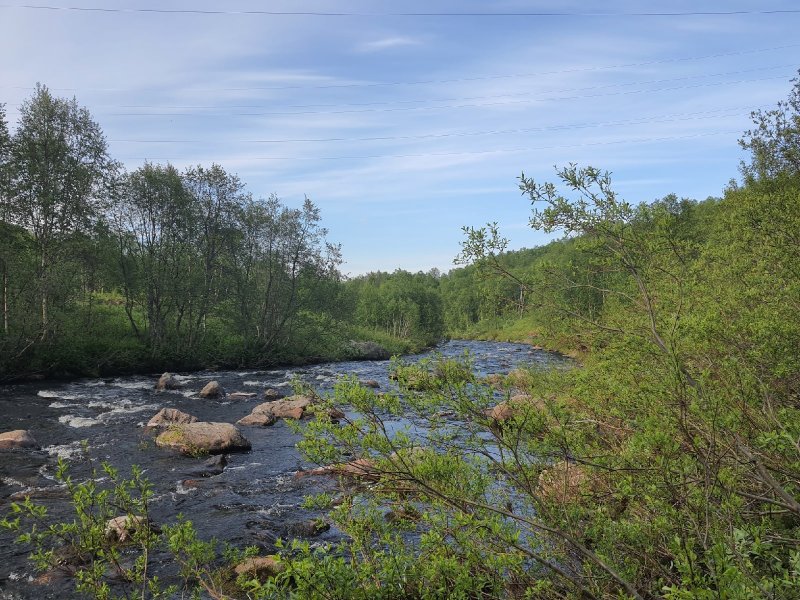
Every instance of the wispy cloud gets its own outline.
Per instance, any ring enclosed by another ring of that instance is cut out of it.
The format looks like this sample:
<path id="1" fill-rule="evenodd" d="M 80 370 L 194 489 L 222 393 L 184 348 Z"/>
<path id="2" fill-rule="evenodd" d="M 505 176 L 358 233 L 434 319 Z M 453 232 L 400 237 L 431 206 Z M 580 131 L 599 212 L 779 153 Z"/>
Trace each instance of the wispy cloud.
<path id="1" fill-rule="evenodd" d="M 415 46 L 419 46 L 423 44 L 421 39 L 405 36 L 390 36 L 359 44 L 356 49 L 360 52 L 377 52 L 404 47 Z"/>

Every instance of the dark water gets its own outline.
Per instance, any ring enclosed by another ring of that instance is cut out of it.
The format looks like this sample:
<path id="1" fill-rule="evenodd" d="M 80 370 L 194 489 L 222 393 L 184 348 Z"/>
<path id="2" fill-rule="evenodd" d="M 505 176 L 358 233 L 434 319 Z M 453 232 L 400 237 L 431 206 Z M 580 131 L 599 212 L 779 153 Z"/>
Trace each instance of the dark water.
<path id="1" fill-rule="evenodd" d="M 47 506 L 53 516 L 71 520 L 70 509 L 54 477 L 58 456 L 68 461 L 75 480 L 89 475 L 81 454 L 81 440 L 87 440 L 92 458 L 110 463 L 126 476 L 132 463 L 141 466 L 156 491 L 151 513 L 156 522 L 172 522 L 180 512 L 195 523 L 202 538 L 218 537 L 238 546 L 257 545 L 269 552 L 276 537 L 291 537 L 292 526 L 318 515 L 301 507 L 303 497 L 333 484 L 323 478 L 294 478 L 297 469 L 307 468 L 295 447 L 298 438 L 282 421 L 271 427 L 242 427 L 252 446 L 251 452 L 231 455 L 223 474 L 199 480 L 194 473 L 205 459 L 188 458 L 155 447 L 141 426 L 162 407 L 174 407 L 196 416 L 200 421 L 235 422 L 263 400 L 260 393 L 268 386 L 291 392 L 291 381 L 296 376 L 323 392 L 331 389 L 338 377 L 353 374 L 362 380 L 375 379 L 384 391 L 393 387 L 388 378 L 388 361 L 326 363 L 310 367 L 264 371 L 197 372 L 179 377 L 186 384 L 182 391 L 156 392 L 153 387 L 158 375 L 29 384 L 0 387 L 0 431 L 29 429 L 42 447 L 41 451 L 0 451 L 0 514 L 6 513 L 12 500 L 27 494 Z M 507 372 L 519 365 L 539 364 L 544 367 L 565 362 L 560 356 L 519 344 L 451 340 L 436 350 L 446 356 L 459 356 L 469 350 L 479 374 Z M 25 548 L 11 544 L 12 536 L 0 530 L 0 599 L 71 598 L 71 581 L 43 586 L 31 584 L 35 574 L 27 560 Z M 199 399 L 196 394 L 210 380 L 218 380 L 228 392 L 257 392 L 257 397 L 238 400 Z M 337 538 L 338 533 L 333 529 L 313 539 L 320 544 Z M 188 478 L 198 482 L 194 488 L 183 484 Z"/>

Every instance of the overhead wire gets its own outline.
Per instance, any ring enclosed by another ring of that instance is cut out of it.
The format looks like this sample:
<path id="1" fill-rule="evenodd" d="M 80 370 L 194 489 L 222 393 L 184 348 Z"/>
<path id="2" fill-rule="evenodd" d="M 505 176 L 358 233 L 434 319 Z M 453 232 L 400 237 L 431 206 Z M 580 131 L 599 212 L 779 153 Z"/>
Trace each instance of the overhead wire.
<path id="1" fill-rule="evenodd" d="M 607 12 L 555 11 L 512 11 L 500 12 L 496 11 L 468 12 L 464 11 L 372 12 L 350 11 L 287 11 L 258 9 L 254 10 L 188 9 L 148 8 L 126 8 L 13 4 L 2 4 L 0 8 L 58 11 L 133 14 L 200 15 L 283 16 L 343 17 L 523 17 L 601 17 L 605 18 L 624 17 L 685 17 L 710 16 L 784 15 L 800 13 L 800 9 L 725 10 L 715 11 L 629 11 Z"/>

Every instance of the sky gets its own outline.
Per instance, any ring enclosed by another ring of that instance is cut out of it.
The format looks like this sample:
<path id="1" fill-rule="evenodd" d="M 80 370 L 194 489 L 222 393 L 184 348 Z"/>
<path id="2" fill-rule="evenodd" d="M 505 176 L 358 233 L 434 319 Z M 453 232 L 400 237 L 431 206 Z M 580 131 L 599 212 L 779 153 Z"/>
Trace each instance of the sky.
<path id="1" fill-rule="evenodd" d="M 132 171 L 147 161 L 183 167 L 216 163 L 240 177 L 256 198 L 276 194 L 288 206 L 299 206 L 307 195 L 319 207 L 331 241 L 342 243 L 344 274 L 357 275 L 372 271 L 451 269 L 463 238 L 462 227 L 497 222 L 513 248 L 534 247 L 551 238 L 528 227 L 531 205 L 518 189 L 520 173 L 540 181 L 556 181 L 556 168 L 573 162 L 610 171 L 616 192 L 630 202 L 648 202 L 671 193 L 696 200 L 721 195 L 746 156 L 736 142 L 751 124 L 751 111 L 770 108 L 788 95 L 800 64 L 800 8 L 794 1 L 622 1 L 424 0 L 294 0 L 208 2 L 61 0 L 25 5 L 0 0 L 0 95 L 13 133 L 21 104 L 40 81 L 58 96 L 75 97 L 104 129 L 111 155 Z"/>

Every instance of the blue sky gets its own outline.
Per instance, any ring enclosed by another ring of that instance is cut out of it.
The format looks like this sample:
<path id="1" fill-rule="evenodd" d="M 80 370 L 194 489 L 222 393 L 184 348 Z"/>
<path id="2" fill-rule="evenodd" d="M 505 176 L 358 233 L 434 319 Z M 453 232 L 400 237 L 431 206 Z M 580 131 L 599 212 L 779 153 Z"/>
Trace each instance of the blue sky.
<path id="1" fill-rule="evenodd" d="M 374 270 L 449 270 L 462 238 L 461 228 L 496 220 L 515 248 L 539 245 L 547 239 L 527 227 L 530 206 L 519 194 L 516 181 L 521 172 L 542 180 L 554 179 L 554 166 L 575 162 L 612 171 L 616 189 L 630 202 L 649 201 L 670 193 L 698 199 L 720 195 L 744 156 L 736 141 L 750 124 L 749 111 L 770 107 L 787 96 L 800 63 L 800 11 L 795 2 L 605 2 L 316 0 L 256 2 L 115 2 L 51 0 L 47 7 L 120 8 L 119 12 L 20 8 L 11 1 L 0 5 L 0 103 L 5 101 L 12 131 L 20 104 L 40 81 L 61 96 L 76 96 L 102 126 L 112 154 L 132 170 L 147 160 L 184 166 L 216 162 L 241 177 L 256 197 L 276 193 L 287 205 L 299 205 L 306 194 L 320 207 L 331 240 L 343 243 L 344 273 L 358 274 Z M 557 16 L 403 15 L 396 13 L 568 13 Z M 241 14 L 246 11 L 339 12 L 347 15 Z M 216 14 L 141 12 L 147 8 L 224 11 Z M 635 15 L 630 13 L 736 12 L 744 14 Z"/>

